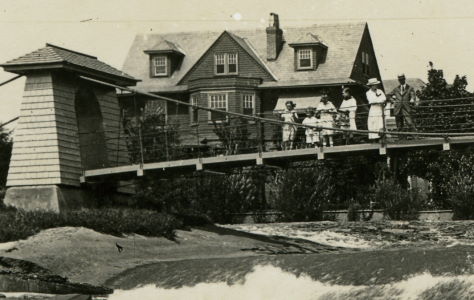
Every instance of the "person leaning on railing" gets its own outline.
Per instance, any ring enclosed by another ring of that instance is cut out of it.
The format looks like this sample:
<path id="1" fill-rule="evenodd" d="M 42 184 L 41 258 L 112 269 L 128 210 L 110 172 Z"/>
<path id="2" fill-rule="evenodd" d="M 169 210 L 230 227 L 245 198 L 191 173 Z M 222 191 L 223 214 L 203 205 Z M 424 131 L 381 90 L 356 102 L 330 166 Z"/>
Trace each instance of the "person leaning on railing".
<path id="1" fill-rule="evenodd" d="M 342 128 L 353 130 L 357 130 L 356 121 L 357 102 L 355 98 L 351 94 L 350 88 L 343 88 L 343 100 L 339 108 L 340 112 L 344 113 L 347 118 L 347 122 L 342 123 Z M 353 136 L 352 132 L 343 132 L 346 140 L 346 144 L 350 144 L 349 143 Z"/>
<path id="2" fill-rule="evenodd" d="M 386 97 L 383 91 L 378 88 L 380 81 L 376 78 L 369 78 L 367 85 L 370 89 L 366 93 L 366 95 L 370 108 L 368 116 L 368 130 L 376 132 L 370 132 L 368 135 L 369 140 L 377 141 L 381 138 L 379 132 L 384 130 L 384 108 L 386 101 Z"/>
<path id="3" fill-rule="evenodd" d="M 327 92 L 323 92 L 323 95 L 319 104 L 317 108 L 317 112 L 320 113 L 320 126 L 328 128 L 335 128 L 334 116 L 337 112 L 335 107 L 328 97 Z M 333 139 L 334 130 L 330 129 L 321 129 L 322 146 L 326 145 L 326 146 L 330 147 L 334 146 Z"/>
<path id="4" fill-rule="evenodd" d="M 287 124 L 283 124 L 282 129 L 282 146 L 283 150 L 289 150 L 293 149 L 293 146 L 296 135 L 297 129 L 296 125 Z M 287 101 L 285 104 L 286 108 L 284 112 L 282 113 L 280 117 L 283 121 L 287 122 L 296 123 L 298 120 L 298 115 L 294 109 L 296 105 L 293 101 Z"/>

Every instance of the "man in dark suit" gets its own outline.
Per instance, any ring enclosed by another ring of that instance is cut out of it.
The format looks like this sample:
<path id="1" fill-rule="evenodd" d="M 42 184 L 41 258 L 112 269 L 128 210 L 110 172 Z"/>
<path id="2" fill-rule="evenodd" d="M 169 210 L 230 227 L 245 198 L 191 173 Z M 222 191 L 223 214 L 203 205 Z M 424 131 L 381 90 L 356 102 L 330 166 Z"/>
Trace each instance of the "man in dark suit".
<path id="1" fill-rule="evenodd" d="M 391 93 L 392 100 L 394 101 L 394 113 L 396 122 L 397 130 L 402 131 L 406 125 L 412 130 L 417 131 L 411 115 L 412 111 L 412 107 L 415 102 L 416 96 L 414 88 L 406 83 L 406 79 L 404 74 L 399 74 L 398 79 L 400 85 L 395 88 Z"/>

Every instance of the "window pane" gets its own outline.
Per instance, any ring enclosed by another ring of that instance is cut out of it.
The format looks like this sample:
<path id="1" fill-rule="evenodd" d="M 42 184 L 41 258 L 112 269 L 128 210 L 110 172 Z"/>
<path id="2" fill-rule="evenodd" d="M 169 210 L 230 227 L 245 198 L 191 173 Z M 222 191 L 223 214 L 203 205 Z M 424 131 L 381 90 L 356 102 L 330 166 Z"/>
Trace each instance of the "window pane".
<path id="1" fill-rule="evenodd" d="M 235 64 L 229 64 L 229 73 L 236 73 L 237 71 L 237 65 Z"/>
<path id="2" fill-rule="evenodd" d="M 310 67 L 311 65 L 311 60 L 309 59 L 300 59 L 300 67 Z"/>
<path id="3" fill-rule="evenodd" d="M 198 118 L 199 110 L 194 108 L 195 107 L 190 107 L 191 115 L 191 123 L 196 123 L 198 122 Z M 191 100 L 191 104 L 194 106 L 197 106 L 198 104 L 198 96 L 194 95 L 196 96 L 192 96 Z"/>
<path id="4" fill-rule="evenodd" d="M 225 94 L 211 94 L 210 97 L 210 108 L 226 111 L 227 109 L 227 95 Z M 226 115 L 221 113 L 215 112 L 210 112 L 210 120 L 217 121 L 221 121 L 226 120 Z"/>
<path id="5" fill-rule="evenodd" d="M 167 60 L 166 56 L 154 56 L 152 62 L 153 60 L 153 67 L 154 75 L 162 75 L 167 74 Z"/>
<path id="6" fill-rule="evenodd" d="M 216 73 L 221 74 L 225 72 L 224 65 L 217 65 L 216 68 Z"/>
<path id="7" fill-rule="evenodd" d="M 302 49 L 298 50 L 298 59 L 299 67 L 311 67 L 312 65 L 312 50 L 310 49 Z"/>
<path id="8" fill-rule="evenodd" d="M 225 73 L 225 55 L 223 54 L 216 54 L 215 57 L 216 73 L 219 74 Z"/>
<path id="9" fill-rule="evenodd" d="M 243 97 L 243 113 L 249 115 L 253 115 L 254 113 L 254 95 L 252 94 L 244 94 Z"/>
<path id="10" fill-rule="evenodd" d="M 236 73 L 237 71 L 237 53 L 229 53 L 228 56 L 228 72 L 231 73 Z"/>

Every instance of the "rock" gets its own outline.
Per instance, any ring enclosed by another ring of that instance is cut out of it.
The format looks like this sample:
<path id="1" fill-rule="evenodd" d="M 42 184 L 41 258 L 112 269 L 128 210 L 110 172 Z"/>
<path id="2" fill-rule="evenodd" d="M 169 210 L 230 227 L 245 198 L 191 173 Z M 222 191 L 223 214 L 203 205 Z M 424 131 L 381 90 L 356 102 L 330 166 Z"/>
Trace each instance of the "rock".
<path id="1" fill-rule="evenodd" d="M 0 298 L 6 298 L 6 296 L 2 294 L 0 294 Z"/>
<path id="2" fill-rule="evenodd" d="M 48 270 L 30 262 L 12 258 L 0 257 L 0 290 L 6 292 L 24 292 L 54 294 L 77 294 L 102 295 L 111 294 L 113 290 L 103 287 L 71 282 L 66 278 L 57 275 Z"/>

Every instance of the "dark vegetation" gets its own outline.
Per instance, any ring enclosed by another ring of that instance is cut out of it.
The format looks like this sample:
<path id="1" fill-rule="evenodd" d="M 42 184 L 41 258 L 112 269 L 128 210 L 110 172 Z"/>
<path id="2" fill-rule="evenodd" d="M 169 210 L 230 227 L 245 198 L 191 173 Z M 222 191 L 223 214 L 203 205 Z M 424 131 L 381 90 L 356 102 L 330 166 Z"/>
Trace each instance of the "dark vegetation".
<path id="1" fill-rule="evenodd" d="M 106 208 L 71 211 L 58 214 L 53 212 L 37 211 L 27 212 L 9 208 L 0 211 L 0 243 L 27 238 L 45 229 L 68 226 L 77 227 L 85 227 L 106 234 L 121 236 L 125 234 L 138 234 L 146 236 L 161 236 L 170 239 L 174 239 L 174 230 L 180 228 L 184 230 L 185 226 L 183 221 L 171 215 L 149 210 Z"/>

